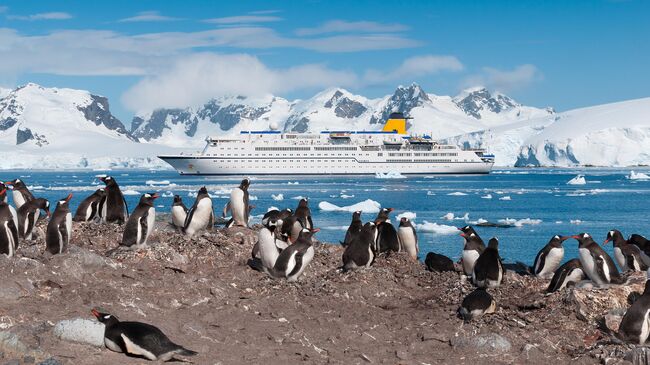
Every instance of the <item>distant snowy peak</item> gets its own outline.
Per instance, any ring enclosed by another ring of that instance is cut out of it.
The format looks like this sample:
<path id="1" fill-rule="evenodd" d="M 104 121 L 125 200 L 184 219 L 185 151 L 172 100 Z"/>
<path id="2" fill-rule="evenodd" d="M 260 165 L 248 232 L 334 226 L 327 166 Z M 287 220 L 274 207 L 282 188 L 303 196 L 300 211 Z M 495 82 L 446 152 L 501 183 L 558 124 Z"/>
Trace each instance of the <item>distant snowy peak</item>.
<path id="1" fill-rule="evenodd" d="M 407 87 L 399 86 L 396 90 L 386 101 L 384 106 L 379 110 L 374 113 L 370 120 L 370 124 L 383 124 L 391 113 L 396 112 L 400 112 L 406 115 L 410 115 L 413 109 L 433 102 L 419 84 L 414 83 Z"/>
<path id="2" fill-rule="evenodd" d="M 472 117 L 481 120 L 505 119 L 514 120 L 529 119 L 535 117 L 540 117 L 555 113 L 552 108 L 541 109 L 528 107 L 522 105 L 506 95 L 497 92 L 493 93 L 483 87 L 477 87 L 464 90 L 452 100 L 463 112 Z"/>

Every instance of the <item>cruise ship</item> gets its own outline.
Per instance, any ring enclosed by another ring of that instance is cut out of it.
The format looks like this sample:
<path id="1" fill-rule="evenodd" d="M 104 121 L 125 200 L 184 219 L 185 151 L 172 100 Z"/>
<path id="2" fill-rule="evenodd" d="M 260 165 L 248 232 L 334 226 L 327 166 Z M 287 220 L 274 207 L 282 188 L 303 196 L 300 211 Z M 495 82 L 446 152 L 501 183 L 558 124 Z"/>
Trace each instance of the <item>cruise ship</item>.
<path id="1" fill-rule="evenodd" d="M 401 113 L 392 113 L 381 131 L 323 131 L 319 133 L 285 133 L 275 130 L 272 125 L 269 131 L 243 131 L 235 138 L 206 138 L 206 145 L 201 153 L 157 156 L 184 175 L 335 175 L 397 173 L 406 175 L 413 174 L 486 174 L 490 172 L 494 163 L 494 155 L 487 154 L 485 150 L 473 149 L 462 149 L 455 145 L 438 143 L 426 135 L 419 136 L 407 134 L 407 118 Z"/>

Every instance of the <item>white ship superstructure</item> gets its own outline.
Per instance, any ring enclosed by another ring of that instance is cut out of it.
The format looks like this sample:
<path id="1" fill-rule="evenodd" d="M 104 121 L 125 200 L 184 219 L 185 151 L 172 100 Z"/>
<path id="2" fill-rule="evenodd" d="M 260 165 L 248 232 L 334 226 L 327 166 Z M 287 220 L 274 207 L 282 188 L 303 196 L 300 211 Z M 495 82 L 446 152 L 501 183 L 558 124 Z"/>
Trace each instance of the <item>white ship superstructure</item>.
<path id="1" fill-rule="evenodd" d="M 207 144 L 201 153 L 158 156 L 183 174 L 212 175 L 276 175 L 371 174 L 393 172 L 404 174 L 482 174 L 489 173 L 494 163 L 494 156 L 486 154 L 484 150 L 464 150 L 457 146 L 437 143 L 428 136 L 406 136 L 406 119 L 399 113 L 393 113 L 387 122 L 383 131 L 324 131 L 318 134 L 296 133 L 284 133 L 277 131 L 242 131 L 237 138 L 206 138 Z"/>

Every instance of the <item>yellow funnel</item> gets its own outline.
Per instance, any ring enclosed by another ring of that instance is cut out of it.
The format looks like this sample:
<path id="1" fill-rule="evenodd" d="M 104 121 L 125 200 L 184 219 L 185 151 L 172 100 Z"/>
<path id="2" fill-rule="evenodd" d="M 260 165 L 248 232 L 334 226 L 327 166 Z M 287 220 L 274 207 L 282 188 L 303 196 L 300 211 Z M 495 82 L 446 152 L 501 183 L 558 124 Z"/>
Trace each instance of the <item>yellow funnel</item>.
<path id="1" fill-rule="evenodd" d="M 395 131 L 399 134 L 406 134 L 406 119 L 402 113 L 391 113 L 389 117 L 384 126 L 382 131 L 387 132 L 391 132 Z"/>

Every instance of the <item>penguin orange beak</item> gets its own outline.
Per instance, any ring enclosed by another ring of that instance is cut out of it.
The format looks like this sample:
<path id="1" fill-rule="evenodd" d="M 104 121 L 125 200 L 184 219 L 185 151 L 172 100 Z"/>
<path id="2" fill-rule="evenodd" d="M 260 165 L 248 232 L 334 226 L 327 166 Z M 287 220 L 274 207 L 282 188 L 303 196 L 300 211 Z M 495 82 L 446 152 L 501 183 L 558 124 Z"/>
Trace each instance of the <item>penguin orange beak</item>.
<path id="1" fill-rule="evenodd" d="M 460 236 L 465 238 L 466 237 L 468 236 L 463 232 L 462 233 L 461 231 Z"/>
<path id="2" fill-rule="evenodd" d="M 560 241 L 563 242 L 573 237 L 569 236 L 560 236 Z"/>
<path id="3" fill-rule="evenodd" d="M 9 186 L 13 186 L 13 182 L 9 181 L 5 182 L 4 183 L 4 184 Z"/>
<path id="4" fill-rule="evenodd" d="M 71 192 L 65 199 L 66 202 L 69 202 L 71 199 L 73 195 Z"/>
<path id="5" fill-rule="evenodd" d="M 4 189 L 0 190 L 0 195 L 4 195 L 5 194 L 7 189 Z"/>
<path id="6" fill-rule="evenodd" d="M 99 318 L 101 316 L 99 312 L 95 309 L 92 309 L 91 312 L 96 318 Z"/>
<path id="7" fill-rule="evenodd" d="M 388 212 L 392 212 L 394 209 L 395 208 L 387 208 Z"/>
<path id="8" fill-rule="evenodd" d="M 314 234 L 320 231 L 320 228 L 314 228 L 313 230 L 312 228 L 312 233 Z"/>
<path id="9" fill-rule="evenodd" d="M 574 239 L 578 240 L 581 238 L 577 235 L 572 235 L 574 236 L 570 236 L 570 238 L 574 238 Z"/>
<path id="10" fill-rule="evenodd" d="M 159 198 L 159 197 L 158 193 L 153 193 L 151 197 L 154 199 Z"/>
<path id="11" fill-rule="evenodd" d="M 603 245 L 605 245 L 611 241 L 611 238 L 607 238 L 603 243 Z"/>

